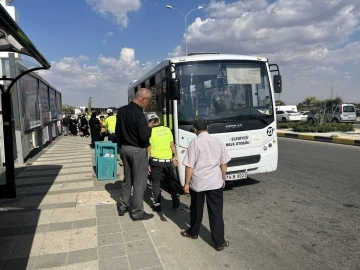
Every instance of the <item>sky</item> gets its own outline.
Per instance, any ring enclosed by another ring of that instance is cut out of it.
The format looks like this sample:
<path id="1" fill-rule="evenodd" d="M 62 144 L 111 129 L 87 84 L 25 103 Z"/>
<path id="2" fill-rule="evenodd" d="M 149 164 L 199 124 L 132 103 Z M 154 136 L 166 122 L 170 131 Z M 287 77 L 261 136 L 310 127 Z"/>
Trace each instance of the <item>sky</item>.
<path id="1" fill-rule="evenodd" d="M 93 107 L 121 106 L 127 103 L 127 89 L 129 84 L 167 57 L 184 55 L 185 39 L 188 45 L 188 52 L 211 52 L 263 56 L 268 58 L 269 62 L 278 64 L 283 78 L 283 92 L 275 97 L 289 104 L 296 104 L 308 96 L 314 95 L 320 98 L 329 97 L 333 93 L 342 97 L 346 102 L 360 102 L 360 0 L 247 0 L 235 1 L 197 0 L 50 0 L 15 0 L 12 4 L 18 9 L 20 21 L 19 25 L 51 64 L 50 70 L 40 72 L 41 76 L 63 94 L 63 103 L 75 106 L 86 106 L 90 95 L 93 99 Z M 186 13 L 200 5 L 204 8 L 193 11 L 188 15 L 186 28 L 181 13 L 167 8 L 168 4 Z"/>

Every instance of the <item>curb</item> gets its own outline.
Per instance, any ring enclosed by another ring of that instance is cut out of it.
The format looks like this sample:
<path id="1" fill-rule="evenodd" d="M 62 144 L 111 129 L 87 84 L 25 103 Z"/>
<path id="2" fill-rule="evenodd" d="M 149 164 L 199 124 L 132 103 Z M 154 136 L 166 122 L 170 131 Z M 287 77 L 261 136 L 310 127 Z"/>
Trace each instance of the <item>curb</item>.
<path id="1" fill-rule="evenodd" d="M 356 140 L 338 137 L 336 137 L 330 138 L 332 137 L 319 136 L 304 134 L 300 134 L 281 132 L 277 132 L 277 136 L 280 137 L 290 138 L 295 139 L 306 140 L 324 142 L 329 143 L 342 144 L 356 146 L 360 146 L 360 140 Z"/>

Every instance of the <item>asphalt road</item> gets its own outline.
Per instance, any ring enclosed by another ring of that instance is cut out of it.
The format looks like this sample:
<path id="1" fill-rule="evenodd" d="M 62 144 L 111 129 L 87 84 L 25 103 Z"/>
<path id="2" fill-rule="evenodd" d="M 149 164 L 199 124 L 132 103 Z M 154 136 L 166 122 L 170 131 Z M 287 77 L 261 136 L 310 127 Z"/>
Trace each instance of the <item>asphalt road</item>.
<path id="1" fill-rule="evenodd" d="M 232 243 L 226 251 L 216 252 L 210 247 L 211 239 L 208 227 L 207 214 L 204 218 L 202 232 L 198 240 L 183 239 L 178 232 L 178 227 L 185 227 L 183 219 L 188 220 L 188 213 L 184 211 L 174 213 L 169 209 L 165 216 L 179 226 L 163 226 L 165 236 L 171 244 L 177 259 L 183 261 L 181 269 L 244 269 L 259 270 L 304 269 L 331 270 L 360 269 L 360 149 L 357 147 L 281 138 L 279 142 L 279 166 L 276 172 L 262 175 L 228 186 L 228 190 L 224 193 L 224 214 L 227 239 Z M 190 201 L 184 194 L 180 199 L 185 205 Z"/>

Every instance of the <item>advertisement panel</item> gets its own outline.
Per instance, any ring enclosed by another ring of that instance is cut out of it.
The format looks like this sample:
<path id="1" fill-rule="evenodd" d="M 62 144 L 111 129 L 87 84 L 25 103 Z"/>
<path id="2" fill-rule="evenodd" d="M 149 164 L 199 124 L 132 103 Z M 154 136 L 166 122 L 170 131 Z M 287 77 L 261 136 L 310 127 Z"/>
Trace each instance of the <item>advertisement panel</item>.
<path id="1" fill-rule="evenodd" d="M 50 88 L 49 91 L 50 100 L 50 104 L 51 120 L 53 121 L 57 119 L 57 115 L 56 100 L 56 94 L 55 90 Z"/>
<path id="2" fill-rule="evenodd" d="M 49 102 L 49 92 L 48 87 L 45 83 L 41 82 L 40 83 L 40 92 L 41 98 L 42 112 L 42 116 L 43 124 L 45 125 L 51 121 L 50 109 Z"/>
<path id="3" fill-rule="evenodd" d="M 38 94 L 39 96 L 38 85 L 38 79 L 30 75 L 26 75 L 21 78 L 20 90 L 22 110 L 22 121 L 25 131 L 36 127 L 41 126 L 41 119 Z"/>
<path id="4" fill-rule="evenodd" d="M 56 103 L 57 111 L 58 119 L 62 119 L 62 109 L 61 94 L 58 92 L 56 92 Z"/>

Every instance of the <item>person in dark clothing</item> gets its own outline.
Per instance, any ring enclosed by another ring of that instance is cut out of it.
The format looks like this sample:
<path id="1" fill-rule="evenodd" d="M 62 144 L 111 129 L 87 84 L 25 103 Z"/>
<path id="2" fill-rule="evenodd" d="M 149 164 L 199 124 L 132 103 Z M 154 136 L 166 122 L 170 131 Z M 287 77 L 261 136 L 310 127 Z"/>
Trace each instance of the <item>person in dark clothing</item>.
<path id="1" fill-rule="evenodd" d="M 71 118 L 70 122 L 69 129 L 71 133 L 70 135 L 73 136 L 77 136 L 77 131 L 78 133 L 77 126 L 77 120 L 75 116 L 73 115 Z"/>
<path id="2" fill-rule="evenodd" d="M 83 114 L 81 120 L 81 128 L 83 135 L 83 136 L 87 138 L 90 134 L 89 133 L 89 124 L 87 119 L 86 118 L 86 114 Z M 96 118 L 96 115 L 95 116 Z"/>
<path id="3" fill-rule="evenodd" d="M 99 119 L 97 118 L 97 114 L 96 112 L 92 112 L 91 119 L 90 117 L 89 123 L 91 135 L 91 141 L 92 147 L 95 147 L 95 142 L 98 141 L 102 141 L 101 130 L 101 125 Z"/>
<path id="4" fill-rule="evenodd" d="M 65 117 L 64 117 L 62 122 L 64 129 L 64 136 L 66 136 L 70 134 L 69 126 L 71 121 L 71 115 L 70 113 Z"/>
<path id="5" fill-rule="evenodd" d="M 143 203 L 144 193 L 147 186 L 148 164 L 148 158 L 147 149 L 149 145 L 149 141 L 151 134 L 151 129 L 154 124 L 153 122 L 149 123 L 146 119 L 143 110 L 148 104 L 152 98 L 152 94 L 150 90 L 142 87 L 136 94 L 132 102 L 129 104 L 120 108 L 117 114 L 115 132 L 118 145 L 120 149 L 120 153 L 124 168 L 124 179 L 121 183 L 121 190 L 118 208 L 118 213 L 121 217 L 128 211 L 131 195 L 131 188 L 133 188 L 131 214 L 132 220 L 147 220 L 153 218 L 154 214 L 149 214 L 144 211 Z"/>

